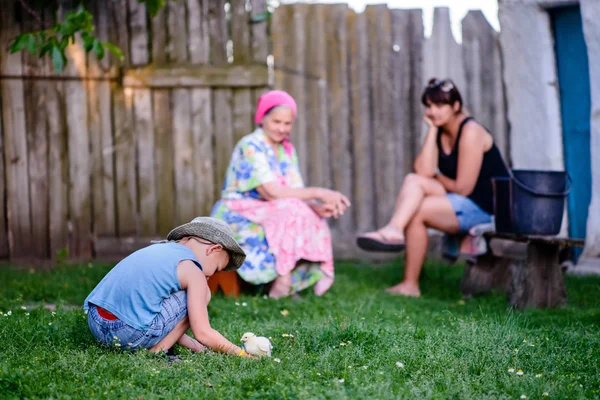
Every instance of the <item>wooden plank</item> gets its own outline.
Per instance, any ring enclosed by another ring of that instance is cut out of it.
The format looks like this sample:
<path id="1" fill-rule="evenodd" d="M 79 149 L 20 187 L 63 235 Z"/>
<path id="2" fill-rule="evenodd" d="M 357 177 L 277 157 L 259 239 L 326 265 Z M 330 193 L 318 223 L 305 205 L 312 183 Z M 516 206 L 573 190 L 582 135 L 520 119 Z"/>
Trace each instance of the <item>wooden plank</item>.
<path id="1" fill-rule="evenodd" d="M 184 1 L 169 1 L 167 4 L 167 29 L 168 33 L 167 42 L 167 47 L 169 54 L 169 61 L 173 63 L 184 63 L 188 58 L 188 48 L 186 26 L 186 5 Z"/>
<path id="2" fill-rule="evenodd" d="M 215 158 L 215 199 L 221 198 L 221 191 L 224 181 L 225 175 L 232 153 L 234 145 L 234 137 L 232 117 L 232 91 L 225 89 L 217 89 L 213 91 L 213 97 L 212 101 L 213 105 L 214 127 L 215 137 L 215 148 L 214 152 Z"/>
<path id="3" fill-rule="evenodd" d="M 69 184 L 69 216 L 71 229 L 69 244 L 69 256 L 75 259 L 88 259 L 92 257 L 91 206 L 92 201 L 90 179 L 91 174 L 90 133 L 88 127 L 88 112 L 85 81 L 65 81 L 64 86 L 66 115 L 68 134 Z M 79 40 L 77 43 L 66 48 L 68 63 L 65 69 L 68 73 L 85 77 L 87 72 L 86 61 L 86 55 L 83 49 L 83 43 Z"/>
<path id="4" fill-rule="evenodd" d="M 347 5 L 332 5 L 326 8 L 326 20 L 331 22 L 326 28 L 327 53 L 329 57 L 327 72 L 327 78 L 330 96 L 329 107 L 331 163 L 332 168 L 333 188 L 348 196 L 352 196 L 352 165 L 350 121 L 350 104 L 348 86 L 349 79 L 348 62 L 348 42 Z M 354 223 L 351 211 L 335 222 L 342 238 L 353 234 Z"/>
<path id="5" fill-rule="evenodd" d="M 129 24 L 131 36 L 130 37 L 130 49 L 131 65 L 143 65 L 148 64 L 149 60 L 148 49 L 148 43 L 146 5 L 136 0 L 128 0 L 129 6 Z"/>
<path id="6" fill-rule="evenodd" d="M 410 14 L 410 10 L 403 10 L 397 9 L 391 11 L 392 25 L 392 44 L 391 62 L 392 80 L 391 85 L 392 89 L 392 101 L 394 106 L 393 119 L 393 136 L 395 144 L 395 162 L 396 176 L 394 190 L 398 192 L 405 176 L 413 170 L 412 144 L 413 136 L 411 130 L 412 111 L 411 106 L 412 99 L 410 89 L 412 85 L 411 66 L 410 59 L 411 55 Z"/>
<path id="7" fill-rule="evenodd" d="M 306 48 L 306 40 L 305 21 L 310 4 L 294 4 L 290 6 L 292 15 L 291 24 L 288 28 L 291 42 L 295 44 L 288 48 L 289 62 L 289 66 L 293 69 L 294 73 L 289 75 L 285 88 L 294 98 L 297 104 L 297 113 L 298 117 L 294 123 L 290 139 L 294 145 L 297 151 L 301 173 L 305 180 L 309 176 L 308 147 L 307 133 L 306 94 L 305 64 Z"/>
<path id="8" fill-rule="evenodd" d="M 176 216 L 175 223 L 177 225 L 191 221 L 195 217 L 194 206 L 195 190 L 194 186 L 193 153 L 190 98 L 190 94 L 189 90 L 183 89 L 175 89 L 173 92 L 173 121 L 174 159 L 175 185 Z"/>
<path id="9" fill-rule="evenodd" d="M 422 144 L 421 139 L 421 134 L 423 125 L 421 100 L 422 90 L 422 86 L 415 83 L 422 83 L 424 80 L 423 76 L 424 50 L 425 41 L 423 19 L 423 11 L 419 9 L 409 10 L 409 16 L 408 34 L 410 38 L 409 46 L 410 50 L 410 98 L 411 121 L 410 126 L 412 150 L 412 155 L 411 159 L 413 164 Z"/>
<path id="10" fill-rule="evenodd" d="M 0 259 L 7 259 L 9 256 L 8 231 L 8 227 L 6 223 L 6 210 L 5 191 L 6 187 L 5 176 L 4 148 L 3 139 L 3 131 L 2 116 L 3 112 L 2 93 L 0 89 L 0 177 L 3 177 L 0 180 Z"/>
<path id="11" fill-rule="evenodd" d="M 583 247 L 585 243 L 584 239 L 577 239 L 553 236 L 543 235 L 529 235 L 509 233 L 499 232 L 489 232 L 484 235 L 491 238 L 510 240 L 518 242 L 540 242 L 554 245 L 576 247 Z"/>
<path id="12" fill-rule="evenodd" d="M 101 237 L 96 239 L 94 244 L 96 251 L 97 258 L 103 260 L 120 260 L 134 252 L 151 244 L 151 242 L 163 239 L 163 238 L 157 236 L 143 237 L 137 237 L 123 237 L 119 238 L 113 237 Z"/>
<path id="13" fill-rule="evenodd" d="M 49 219 L 50 253 L 52 258 L 68 249 L 68 240 L 69 236 L 68 227 L 69 193 L 68 189 L 69 181 L 69 163 L 67 147 L 67 139 L 66 114 L 64 100 L 64 82 L 56 81 L 48 85 L 46 102 L 45 106 L 48 120 L 49 165 L 51 166 L 48 176 L 49 194 Z"/>
<path id="14" fill-rule="evenodd" d="M 137 169 L 138 173 L 137 190 L 137 199 L 140 204 L 136 205 L 139 212 L 139 229 L 138 234 L 147 235 L 156 235 L 157 225 L 156 217 L 157 211 L 157 203 L 154 170 L 154 140 L 151 90 L 145 88 L 132 90 L 133 112 L 133 125 L 135 141 L 137 148 Z M 147 18 L 145 5 L 140 3 L 136 0 L 130 0 L 131 52 L 132 63 L 137 65 L 147 64 L 149 59 L 148 48 L 148 39 Z M 171 12 L 169 7 L 169 17 Z"/>
<path id="15" fill-rule="evenodd" d="M 140 224 L 141 234 L 148 236 L 156 235 L 157 231 L 157 202 L 155 175 L 155 163 L 154 150 L 155 150 L 151 95 L 150 91 L 145 89 L 139 89 L 134 91 L 134 119 L 135 135 L 137 139 L 138 169 L 138 183 L 140 219 Z"/>
<path id="16" fill-rule="evenodd" d="M 362 232 L 369 231 L 375 228 L 375 208 L 374 197 L 375 189 L 373 175 L 373 149 L 371 125 L 372 117 L 369 90 L 370 69 L 369 54 L 369 43 L 367 35 L 367 19 L 364 13 L 357 14 L 349 10 L 348 17 L 350 73 L 350 92 L 352 135 L 352 148 L 354 156 L 353 193 L 352 201 L 357 231 Z"/>
<path id="17" fill-rule="evenodd" d="M 167 38 L 167 26 L 166 22 L 167 16 L 167 8 L 163 7 L 155 17 L 151 21 L 151 27 L 152 41 L 151 45 L 152 51 L 152 64 L 155 66 L 161 66 L 166 64 L 168 59 Z"/>
<path id="18" fill-rule="evenodd" d="M 225 5 L 225 0 L 210 0 L 208 7 L 209 28 L 210 38 L 210 60 L 211 64 L 216 65 L 227 64 L 227 48 L 226 48 L 228 36 L 227 29 L 227 24 L 224 7 Z"/>
<path id="19" fill-rule="evenodd" d="M 248 63 L 252 58 L 252 50 L 250 40 L 250 34 L 249 15 L 246 9 L 246 0 L 230 0 L 231 18 L 231 27 L 233 47 L 233 63 L 240 64 Z"/>
<path id="20" fill-rule="evenodd" d="M 390 58 L 392 49 L 391 38 L 391 15 L 389 9 L 384 5 L 367 6 L 365 11 L 368 21 L 368 37 L 371 44 L 371 68 L 373 122 L 375 192 L 377 225 L 382 226 L 386 224 L 391 216 L 396 195 L 393 184 L 396 180 L 395 173 L 395 146 L 392 127 L 393 115 L 392 105 L 391 70 L 390 72 L 391 62 Z"/>
<path id="21" fill-rule="evenodd" d="M 192 121 L 191 121 L 193 140 L 193 150 L 192 166 L 194 173 L 194 197 L 195 201 L 194 208 L 196 216 L 209 215 L 215 201 L 214 190 L 215 185 L 213 165 L 215 161 L 213 155 L 213 139 L 214 135 L 211 117 L 211 94 L 209 90 L 192 90 L 191 97 L 191 109 Z"/>
<path id="22" fill-rule="evenodd" d="M 160 68 L 153 67 L 124 70 L 123 86 L 132 88 L 145 87 L 159 88 L 206 87 L 224 88 L 241 87 L 249 88 L 256 87 L 263 87 L 268 85 L 268 70 L 266 66 L 257 65 L 229 66 L 217 66 L 203 65 L 205 66 Z"/>
<path id="23" fill-rule="evenodd" d="M 233 91 L 233 124 L 234 142 L 236 142 L 246 135 L 253 131 L 253 119 L 252 96 L 251 90 L 245 89 L 237 89 Z"/>
<path id="24" fill-rule="evenodd" d="M 129 33 L 128 26 L 128 5 L 127 1 L 119 1 L 117 2 L 105 2 L 109 9 L 110 15 L 110 19 L 109 23 L 110 27 L 109 31 L 110 41 L 115 44 L 117 44 L 125 56 L 123 66 L 131 66 Z"/>
<path id="25" fill-rule="evenodd" d="M 156 191 L 157 197 L 157 228 L 158 234 L 164 237 L 175 227 L 175 202 L 174 163 L 173 159 L 174 155 L 172 125 L 173 121 L 170 108 L 170 95 L 168 90 L 162 89 L 153 91 L 153 105 L 154 109 L 153 114 L 155 138 L 155 158 L 156 166 L 155 174 L 157 187 Z"/>
<path id="26" fill-rule="evenodd" d="M 90 134 L 92 151 L 92 194 L 93 232 L 94 236 L 116 235 L 116 211 L 114 198 L 115 194 L 114 189 L 113 147 L 111 109 L 111 95 L 110 82 L 90 80 L 86 82 L 89 107 L 88 118 L 88 125 Z M 92 3 L 96 28 L 95 32 L 99 40 L 105 41 L 109 39 L 108 32 L 109 15 L 107 7 L 96 1 Z M 108 56 L 99 61 L 94 54 L 88 54 L 88 76 L 98 76 L 110 67 Z"/>
<path id="27" fill-rule="evenodd" d="M 45 109 L 43 107 L 45 100 L 45 92 L 48 81 L 30 79 L 23 81 L 25 101 L 26 132 L 22 133 L 26 135 L 27 141 L 29 182 L 30 190 L 31 218 L 34 222 L 31 227 L 32 240 L 34 244 L 30 250 L 30 256 L 37 259 L 45 259 L 49 257 L 48 197 L 48 146 Z M 23 71 L 25 75 L 37 74 L 44 77 L 47 72 L 45 60 L 41 59 L 36 55 L 32 55 L 28 52 L 23 52 Z M 23 29 L 29 31 L 39 29 L 39 24 L 31 18 L 24 18 Z"/>
<path id="28" fill-rule="evenodd" d="M 30 201 L 28 167 L 28 154 L 26 136 L 22 133 L 26 132 L 25 102 L 23 88 L 23 82 L 19 80 L 0 80 L 0 87 L 3 106 L 2 113 L 4 140 L 4 158 L 6 162 L 6 186 L 7 216 L 10 252 L 11 258 L 28 258 L 34 243 L 31 239 L 31 229 L 32 223 L 30 211 Z M 0 43 L 8 43 L 10 39 L 19 34 L 21 29 L 16 21 L 14 2 L 6 2 L 0 15 Z M 10 55 L 6 50 L 0 52 L 0 74 L 20 75 L 23 71 L 23 67 L 20 53 Z"/>
<path id="29" fill-rule="evenodd" d="M 188 28 L 188 48 L 191 64 L 203 64 L 208 63 L 209 59 L 210 46 L 209 39 L 210 39 L 208 17 L 208 5 L 206 1 L 198 0 L 186 0 L 187 4 Z"/>
<path id="30" fill-rule="evenodd" d="M 137 196 L 136 175 L 135 136 L 132 123 L 133 91 L 130 89 L 118 87 L 113 87 L 113 107 L 114 129 L 115 153 L 115 164 L 117 212 L 118 219 L 117 224 L 118 232 L 119 236 L 125 237 L 137 234 Z"/>
<path id="31" fill-rule="evenodd" d="M 274 84 L 275 88 L 284 90 L 288 89 L 287 79 L 289 74 L 285 71 L 292 69 L 288 65 L 290 61 L 288 56 L 289 48 L 292 44 L 289 32 L 289 28 L 291 23 L 292 13 L 292 8 L 288 5 L 281 5 L 275 9 L 272 17 L 271 30 L 271 36 L 273 44 L 273 51 L 275 75 Z"/>
<path id="32" fill-rule="evenodd" d="M 194 205 L 195 215 L 209 215 L 215 200 L 214 193 L 214 180 L 213 135 L 211 89 L 193 88 L 191 92 L 191 120 L 193 147 L 192 167 L 194 172 Z M 195 63 L 208 63 L 210 56 L 209 8 L 207 2 L 197 3 L 197 0 L 188 0 L 188 11 L 189 21 L 188 25 L 190 42 L 190 62 Z"/>
<path id="33" fill-rule="evenodd" d="M 252 57 L 255 62 L 266 63 L 266 60 L 269 53 L 267 30 L 268 22 L 265 20 L 261 22 L 254 22 L 251 26 L 251 39 Z M 251 11 L 250 12 L 250 18 L 252 19 L 262 15 L 267 11 L 267 0 L 250 0 Z"/>
<path id="34" fill-rule="evenodd" d="M 325 12 L 321 5 L 311 5 L 306 16 L 306 46 L 305 71 L 308 76 L 306 80 L 306 90 L 307 94 L 305 115 L 307 138 L 307 144 L 306 154 L 301 155 L 309 166 L 309 175 L 304 177 L 306 183 L 312 186 L 331 187 L 329 159 L 328 101 L 327 96 L 327 50 L 325 40 Z"/>

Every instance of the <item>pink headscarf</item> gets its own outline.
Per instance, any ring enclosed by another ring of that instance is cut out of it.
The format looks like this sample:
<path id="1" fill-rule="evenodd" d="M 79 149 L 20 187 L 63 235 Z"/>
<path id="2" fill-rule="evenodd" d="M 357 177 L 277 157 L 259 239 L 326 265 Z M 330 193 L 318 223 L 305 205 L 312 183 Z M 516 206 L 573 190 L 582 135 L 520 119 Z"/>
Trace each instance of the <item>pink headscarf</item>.
<path id="1" fill-rule="evenodd" d="M 279 90 L 273 90 L 263 94 L 259 97 L 254 120 L 257 125 L 260 125 L 266 113 L 275 107 L 283 105 L 290 107 L 294 118 L 296 118 L 297 112 L 297 108 L 296 103 L 292 96 L 287 93 L 287 92 Z M 287 154 L 291 157 L 293 153 L 294 147 L 287 138 L 281 143 Z"/>
<path id="2" fill-rule="evenodd" d="M 261 95 L 258 100 L 257 107 L 254 120 L 257 125 L 260 125 L 266 113 L 274 107 L 278 106 L 283 105 L 290 107 L 293 113 L 293 117 L 295 118 L 297 113 L 297 108 L 296 103 L 292 96 L 287 93 L 287 92 L 279 90 L 272 90 Z"/>

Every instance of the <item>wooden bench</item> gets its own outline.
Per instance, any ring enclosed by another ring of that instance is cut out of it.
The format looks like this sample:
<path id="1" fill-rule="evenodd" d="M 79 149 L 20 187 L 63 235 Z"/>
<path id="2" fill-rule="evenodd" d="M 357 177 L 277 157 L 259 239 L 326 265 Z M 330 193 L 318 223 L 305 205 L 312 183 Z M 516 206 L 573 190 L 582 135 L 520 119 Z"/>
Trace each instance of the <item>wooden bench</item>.
<path id="1" fill-rule="evenodd" d="M 559 259 L 561 251 L 574 247 L 583 247 L 584 243 L 582 239 L 561 238 L 552 236 L 523 235 L 492 232 L 483 234 L 488 242 L 488 252 L 467 262 L 461 288 L 463 295 L 467 297 L 488 292 L 494 289 L 507 292 L 510 305 L 518 309 L 530 308 L 552 308 L 567 304 L 567 293 L 564 281 L 563 272 Z M 495 256 L 489 243 L 493 239 L 502 239 L 517 242 L 527 243 L 526 258 L 521 260 L 515 258 Z"/>

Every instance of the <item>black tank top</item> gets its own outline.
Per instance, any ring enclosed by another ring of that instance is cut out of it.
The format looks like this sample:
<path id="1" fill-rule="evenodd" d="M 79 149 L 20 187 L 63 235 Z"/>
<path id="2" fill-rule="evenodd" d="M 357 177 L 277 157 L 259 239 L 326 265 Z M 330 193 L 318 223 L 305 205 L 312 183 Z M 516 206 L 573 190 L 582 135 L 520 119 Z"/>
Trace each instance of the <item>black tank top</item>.
<path id="1" fill-rule="evenodd" d="M 494 142 L 492 146 L 484 155 L 483 160 L 478 178 L 475 186 L 471 194 L 467 196 L 469 198 L 482 209 L 488 213 L 493 214 L 493 198 L 492 177 L 508 177 L 508 170 L 496 145 Z M 437 140 L 437 146 L 439 151 L 438 162 L 438 168 L 442 174 L 452 179 L 456 179 L 458 160 L 459 145 L 464 125 L 473 117 L 467 117 L 460 124 L 456 140 L 450 154 L 445 154 L 441 144 L 441 136 L 442 132 L 441 127 L 438 131 Z"/>

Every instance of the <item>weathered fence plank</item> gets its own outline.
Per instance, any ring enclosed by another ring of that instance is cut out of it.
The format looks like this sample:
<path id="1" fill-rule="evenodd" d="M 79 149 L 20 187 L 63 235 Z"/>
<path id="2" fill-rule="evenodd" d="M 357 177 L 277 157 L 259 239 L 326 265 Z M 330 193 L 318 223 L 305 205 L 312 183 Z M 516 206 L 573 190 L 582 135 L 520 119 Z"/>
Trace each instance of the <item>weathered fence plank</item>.
<path id="1" fill-rule="evenodd" d="M 31 229 L 32 223 L 30 211 L 30 203 L 27 142 L 25 134 L 26 128 L 24 89 L 23 81 L 17 80 L 1 80 L 0 85 L 3 108 L 2 117 L 4 132 L 4 151 L 6 182 L 7 215 L 10 253 L 12 258 L 29 258 L 33 243 L 31 239 Z M 9 2 L 3 6 L 0 16 L 0 43 L 6 43 L 20 32 L 20 28 L 16 21 L 14 2 Z M 20 75 L 24 71 L 20 53 L 10 55 L 5 50 L 0 55 L 0 73 L 7 75 Z"/>
<path id="2" fill-rule="evenodd" d="M 290 84 L 288 78 L 292 69 L 290 65 L 289 53 L 289 49 L 293 44 L 291 36 L 289 33 L 289 28 L 291 24 L 292 10 L 289 5 L 283 5 L 276 8 L 272 16 L 271 33 L 273 38 L 274 74 L 274 85 L 275 89 L 284 89 L 289 90 Z"/>
<path id="3" fill-rule="evenodd" d="M 129 24 L 131 36 L 130 37 L 130 57 L 132 65 L 143 65 L 147 64 L 149 60 L 148 49 L 148 43 L 146 5 L 136 0 L 128 0 L 129 4 Z M 170 2 L 167 4 L 180 3 L 178 2 Z"/>
<path id="4" fill-rule="evenodd" d="M 187 33 L 186 28 L 186 5 L 184 1 L 169 1 L 167 4 L 167 20 L 168 42 L 167 48 L 169 53 L 169 61 L 173 63 L 183 63 L 187 61 L 188 57 Z"/>
<path id="5" fill-rule="evenodd" d="M 211 95 L 209 90 L 193 90 L 191 100 L 193 151 L 192 167 L 194 171 L 194 195 L 195 203 L 194 208 L 196 216 L 205 215 L 209 215 L 215 200 L 214 185 L 215 177 L 213 167 L 215 160 L 213 154 L 213 148 L 212 144 L 214 135 L 211 118 L 212 114 L 211 99 Z"/>
<path id="6" fill-rule="evenodd" d="M 175 225 L 191 221 L 195 217 L 194 210 L 195 188 L 194 188 L 193 151 L 192 138 L 190 92 L 186 89 L 175 89 L 172 94 L 173 108 L 173 129 L 174 151 L 175 190 L 176 212 L 176 216 Z"/>
<path id="7" fill-rule="evenodd" d="M 413 150 L 412 146 L 413 138 L 412 125 L 413 113 L 411 90 L 413 76 L 411 67 L 414 54 L 411 41 L 411 10 L 392 10 L 392 69 L 393 83 L 392 87 L 394 144 L 396 144 L 396 176 L 394 190 L 398 192 L 405 175 L 413 170 Z"/>
<path id="8" fill-rule="evenodd" d="M 333 173 L 332 188 L 341 192 L 348 196 L 352 196 L 352 177 L 353 169 L 351 155 L 351 139 L 349 106 L 350 104 L 348 86 L 349 77 L 348 64 L 348 38 L 347 5 L 332 5 L 327 7 L 326 18 L 329 23 L 326 30 L 327 51 L 329 58 L 327 73 L 330 94 L 329 101 L 330 143 L 331 155 L 329 159 Z M 340 236 L 345 237 L 353 233 L 353 213 L 349 212 L 331 225 L 339 231 Z"/>
<path id="9" fill-rule="evenodd" d="M 212 113 L 211 90 L 207 88 L 192 88 L 191 93 L 191 117 L 193 158 L 192 163 L 194 184 L 194 204 L 195 216 L 209 215 L 215 200 L 213 187 L 214 188 L 215 173 L 213 167 L 214 160 L 212 146 L 214 134 L 212 120 Z M 190 51 L 190 59 L 192 63 L 208 63 L 210 56 L 210 40 L 208 3 L 197 4 L 197 0 L 188 0 Z M 192 19 L 192 14 L 199 16 Z"/>
<path id="10" fill-rule="evenodd" d="M 92 189 L 93 229 L 94 238 L 101 236 L 114 236 L 116 232 L 116 212 L 114 196 L 113 139 L 112 135 L 111 104 L 111 95 L 110 82 L 104 81 L 88 80 L 87 84 L 89 128 L 92 152 Z M 99 40 L 105 41 L 109 39 L 109 20 L 108 9 L 98 1 L 91 3 L 95 18 L 96 34 Z M 88 76 L 100 76 L 104 71 L 110 68 L 108 53 L 100 62 L 94 54 L 88 54 Z"/>
<path id="11" fill-rule="evenodd" d="M 173 120 L 170 108 L 170 95 L 168 90 L 165 89 L 153 90 L 153 113 L 155 140 L 155 156 L 156 168 L 155 172 L 157 188 L 157 226 L 158 234 L 164 237 L 174 228 L 175 220 L 175 196 L 174 189 L 175 185 L 174 180 L 175 176 L 174 171 L 174 143 L 172 126 Z"/>
<path id="12" fill-rule="evenodd" d="M 233 120 L 232 111 L 232 89 L 214 89 L 212 95 L 213 118 L 215 137 L 215 147 L 214 151 L 215 159 L 215 183 L 214 192 L 217 199 L 221 197 L 221 188 L 223 184 L 226 170 L 230 159 L 234 144 Z M 212 65 L 220 65 L 227 64 L 227 52 L 226 48 L 228 37 L 224 14 L 224 0 L 217 0 L 210 2 L 209 11 L 210 39 L 210 59 Z"/>
<path id="13" fill-rule="evenodd" d="M 210 43 L 208 12 L 208 5 L 206 1 L 198 0 L 187 0 L 188 30 L 188 47 L 190 58 L 190 62 L 193 64 L 201 64 L 208 63 L 209 59 Z"/>
<path id="14" fill-rule="evenodd" d="M 388 222 L 392 212 L 396 194 L 395 185 L 396 178 L 395 169 L 395 161 L 396 155 L 393 128 L 393 113 L 392 94 L 393 88 L 390 84 L 392 80 L 391 64 L 392 34 L 390 9 L 383 5 L 374 5 L 366 8 L 369 41 L 371 45 L 371 75 L 373 104 L 372 105 L 373 113 L 372 118 L 373 124 L 372 139 L 374 143 L 374 171 L 376 207 L 376 222 L 379 227 Z"/>
<path id="15" fill-rule="evenodd" d="M 69 240 L 69 255 L 75 259 L 88 259 L 92 257 L 92 237 L 91 226 L 92 222 L 91 205 L 92 198 L 91 193 L 90 176 L 91 172 L 90 137 L 88 126 L 88 110 L 85 84 L 83 80 L 79 81 L 72 80 L 64 82 L 66 118 L 68 134 L 69 180 L 69 216 L 72 228 Z M 81 40 L 66 49 L 68 63 L 65 70 L 69 74 L 85 77 L 87 73 L 86 62 L 86 57 Z"/>
<path id="16" fill-rule="evenodd" d="M 307 153 L 300 155 L 309 166 L 309 176 L 304 177 L 307 184 L 324 187 L 331 187 L 331 169 L 328 161 L 329 157 L 329 133 L 328 118 L 329 112 L 328 108 L 327 77 L 327 43 L 323 39 L 325 35 L 325 13 L 322 5 L 315 5 L 310 7 L 306 18 L 307 46 L 305 71 L 308 76 L 306 80 L 307 92 L 307 104 L 304 117 L 306 121 L 307 139 Z"/>
<path id="17" fill-rule="evenodd" d="M 235 143 L 234 138 L 232 115 L 231 111 L 232 103 L 232 94 L 231 90 L 220 89 L 213 92 L 213 111 L 214 121 L 215 143 L 214 156 L 215 154 L 215 185 L 214 189 L 215 195 L 218 200 L 221 196 L 221 191 L 227 169 Z"/>
<path id="18" fill-rule="evenodd" d="M 421 133 L 424 123 L 422 118 L 423 110 L 421 103 L 421 97 L 423 85 L 415 84 L 424 82 L 423 73 L 423 64 L 425 39 L 424 35 L 423 16 L 422 10 L 418 9 L 409 11 L 409 21 L 408 30 L 410 54 L 410 82 L 412 83 L 409 88 L 410 92 L 410 106 L 411 120 L 409 137 L 412 145 L 412 160 L 414 160 L 421 146 Z"/>
<path id="19" fill-rule="evenodd" d="M 369 43 L 367 35 L 367 16 L 363 13 L 357 14 L 351 10 L 348 14 L 350 77 L 350 96 L 352 135 L 352 145 L 354 169 L 353 177 L 352 208 L 355 217 L 357 232 L 365 232 L 375 228 L 374 214 L 375 210 L 374 196 L 375 190 L 373 175 L 373 147 L 370 118 L 371 112 L 371 107 L 369 83 L 370 76 Z"/>
<path id="20" fill-rule="evenodd" d="M 502 92 L 500 58 L 497 35 L 481 11 L 470 11 L 462 21 L 462 45 L 466 82 L 464 93 L 465 105 L 468 110 L 477 120 L 491 131 L 494 137 L 496 144 L 504 156 L 508 155 L 506 125 L 504 109 L 504 102 Z"/>
<path id="21" fill-rule="evenodd" d="M 140 89 L 135 91 L 133 95 L 135 135 L 137 139 L 137 152 L 139 156 L 138 163 L 138 185 L 141 235 L 146 236 L 152 236 L 156 234 L 157 230 L 157 208 L 158 201 L 156 193 L 155 162 L 155 139 L 153 126 L 152 105 L 151 95 L 149 90 Z"/>
<path id="22" fill-rule="evenodd" d="M 269 53 L 267 30 L 267 22 L 266 18 L 261 21 L 254 21 L 254 20 L 262 17 L 267 10 L 266 0 L 250 0 L 251 11 L 250 12 L 250 17 L 253 21 L 251 27 L 251 39 L 252 57 L 254 61 L 261 63 L 266 63 L 267 57 Z"/>
<path id="23" fill-rule="evenodd" d="M 153 66 L 164 66 L 167 62 L 168 58 L 167 39 L 167 8 L 163 7 L 151 21 L 151 35 L 152 33 L 151 48 L 152 62 Z"/>
<path id="24" fill-rule="evenodd" d="M 31 227 L 32 242 L 36 244 L 30 251 L 30 257 L 39 259 L 48 258 L 49 254 L 49 243 L 48 210 L 47 206 L 48 198 L 48 146 L 45 109 L 44 108 L 46 87 L 48 82 L 43 80 L 26 80 L 23 87 L 24 91 L 26 126 L 27 131 L 25 133 L 27 139 L 29 184 L 30 188 L 31 218 L 33 223 Z M 27 52 L 23 52 L 23 71 L 26 76 L 36 74 L 43 77 L 47 74 L 46 62 L 38 57 Z M 23 29 L 30 31 L 41 28 L 39 23 L 27 18 L 23 23 Z"/>
<path id="25" fill-rule="evenodd" d="M 8 258 L 10 254 L 8 240 L 8 227 L 6 223 L 6 204 L 5 197 L 3 194 L 0 198 L 0 259 Z M 6 189 L 5 184 L 5 168 L 3 136 L 2 111 L 2 92 L 0 89 L 0 176 L 4 177 L 0 181 L 0 193 L 4 194 Z"/>
<path id="26" fill-rule="evenodd" d="M 136 235 L 137 231 L 137 193 L 135 169 L 136 169 L 135 140 L 132 118 L 133 95 L 132 90 L 115 87 L 113 93 L 113 105 L 115 148 L 115 167 L 117 200 L 118 232 L 119 236 L 123 237 Z"/>
<path id="27" fill-rule="evenodd" d="M 234 63 L 239 64 L 248 63 L 252 58 L 252 49 L 250 45 L 250 35 L 249 14 L 246 10 L 246 0 L 230 0 L 231 16 L 231 37 L 233 44 L 233 57 Z"/>

